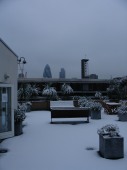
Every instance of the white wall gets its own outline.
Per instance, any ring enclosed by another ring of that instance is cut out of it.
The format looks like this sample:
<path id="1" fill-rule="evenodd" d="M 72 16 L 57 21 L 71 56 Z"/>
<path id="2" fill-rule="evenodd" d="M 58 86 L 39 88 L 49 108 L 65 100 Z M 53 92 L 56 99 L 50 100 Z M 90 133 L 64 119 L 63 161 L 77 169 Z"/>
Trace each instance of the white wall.
<path id="1" fill-rule="evenodd" d="M 6 44 L 4 44 L 4 43 L 0 38 L 0 83 L 5 83 L 12 84 L 14 88 L 14 108 L 17 108 L 17 82 L 18 68 L 17 59 L 18 59 L 16 55 L 10 50 Z M 10 77 L 6 80 L 4 79 L 4 75 L 6 74 Z"/>

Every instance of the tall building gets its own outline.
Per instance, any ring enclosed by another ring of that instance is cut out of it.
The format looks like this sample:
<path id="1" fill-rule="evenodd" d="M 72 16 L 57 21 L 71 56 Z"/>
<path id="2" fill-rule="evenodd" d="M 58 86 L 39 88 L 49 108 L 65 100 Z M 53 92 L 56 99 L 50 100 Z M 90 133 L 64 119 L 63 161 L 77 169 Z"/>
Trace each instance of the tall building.
<path id="1" fill-rule="evenodd" d="M 62 67 L 59 74 L 59 78 L 65 78 L 66 77 L 65 73 L 65 69 L 63 68 Z"/>
<path id="2" fill-rule="evenodd" d="M 45 78 L 52 78 L 52 75 L 50 67 L 47 63 L 44 69 L 43 76 Z"/>
<path id="3" fill-rule="evenodd" d="M 81 62 L 81 76 L 82 80 L 84 78 L 89 78 L 88 71 L 88 63 L 89 59 L 82 59 Z"/>

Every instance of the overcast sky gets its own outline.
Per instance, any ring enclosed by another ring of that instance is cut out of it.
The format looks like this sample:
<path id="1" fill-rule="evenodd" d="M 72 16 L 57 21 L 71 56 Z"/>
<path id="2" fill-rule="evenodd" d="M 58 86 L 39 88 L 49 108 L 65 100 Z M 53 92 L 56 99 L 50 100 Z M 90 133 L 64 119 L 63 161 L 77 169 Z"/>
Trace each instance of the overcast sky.
<path id="1" fill-rule="evenodd" d="M 25 68 L 28 77 L 36 77 L 40 78 L 43 77 L 43 71 L 46 64 L 49 64 L 51 69 L 52 75 L 55 79 L 59 77 L 59 72 L 62 67 L 66 69 L 66 77 L 71 78 L 76 77 L 81 79 L 81 59 L 85 58 L 89 59 L 88 66 L 89 64 L 89 74 L 95 73 L 101 78 L 109 78 L 119 76 L 127 76 L 127 0 L 0 0 L 0 36 L 11 49 L 20 57 L 25 57 L 27 61 Z"/>

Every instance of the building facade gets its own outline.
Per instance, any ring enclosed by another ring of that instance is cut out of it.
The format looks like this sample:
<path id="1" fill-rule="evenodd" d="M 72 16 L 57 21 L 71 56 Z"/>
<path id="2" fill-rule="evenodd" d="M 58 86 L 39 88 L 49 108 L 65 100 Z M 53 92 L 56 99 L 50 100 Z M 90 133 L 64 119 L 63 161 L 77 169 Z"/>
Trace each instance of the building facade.
<path id="1" fill-rule="evenodd" d="M 14 109 L 18 108 L 17 107 L 17 84 L 18 66 L 17 61 L 18 57 L 8 46 L 1 38 L 0 41 L 0 139 L 2 139 L 14 136 Z"/>
<path id="2" fill-rule="evenodd" d="M 59 78 L 66 78 L 65 69 L 63 68 L 62 67 L 59 74 Z"/>
<path id="3" fill-rule="evenodd" d="M 87 78 L 89 78 L 88 71 L 88 63 L 89 59 L 82 59 L 81 62 L 81 77 L 82 79 Z"/>

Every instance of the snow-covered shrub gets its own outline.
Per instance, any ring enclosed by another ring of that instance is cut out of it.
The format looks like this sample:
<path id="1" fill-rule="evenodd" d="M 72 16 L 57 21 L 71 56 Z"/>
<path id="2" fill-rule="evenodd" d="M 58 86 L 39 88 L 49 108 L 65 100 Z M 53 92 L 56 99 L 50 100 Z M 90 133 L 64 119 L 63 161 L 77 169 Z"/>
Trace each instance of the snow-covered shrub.
<path id="1" fill-rule="evenodd" d="M 110 124 L 108 124 L 106 125 L 101 128 L 97 130 L 97 133 L 100 135 L 107 135 L 111 137 L 119 136 L 119 127 L 116 125 Z"/>
<path id="2" fill-rule="evenodd" d="M 22 103 L 18 103 L 18 109 L 25 113 L 26 113 L 27 108 L 27 104 L 25 103 L 20 104 Z"/>
<path id="3" fill-rule="evenodd" d="M 48 85 L 46 85 L 43 90 L 42 93 L 42 95 L 44 95 L 48 97 L 50 99 L 58 99 L 57 92 L 55 88 L 56 87 L 51 87 Z"/>
<path id="4" fill-rule="evenodd" d="M 61 88 L 62 93 L 65 94 L 69 94 L 73 93 L 73 90 L 71 86 L 65 83 L 64 83 Z"/>
<path id="5" fill-rule="evenodd" d="M 18 89 L 18 99 L 20 99 L 29 100 L 31 96 L 39 95 L 39 91 L 40 93 L 39 88 L 36 87 L 36 85 L 26 84 L 25 86 Z"/>
<path id="6" fill-rule="evenodd" d="M 30 102 L 26 102 L 26 105 L 30 105 L 31 107 L 32 103 Z"/>
<path id="7" fill-rule="evenodd" d="M 127 77 L 122 77 L 120 78 L 115 78 L 110 81 L 110 84 L 108 88 L 107 89 L 107 93 L 110 99 L 125 99 L 127 96 Z"/>
<path id="8" fill-rule="evenodd" d="M 73 100 L 79 100 L 80 98 L 80 96 L 73 96 Z"/>
<path id="9" fill-rule="evenodd" d="M 122 104 L 121 106 L 117 108 L 115 112 L 119 115 L 123 115 L 127 114 L 127 105 L 126 104 Z"/>
<path id="10" fill-rule="evenodd" d="M 100 99 L 102 97 L 102 93 L 98 91 L 96 91 L 95 96 L 95 97 Z"/>
<path id="11" fill-rule="evenodd" d="M 25 112 L 26 114 L 26 110 L 27 108 L 25 103 L 23 104 L 18 104 L 18 108 L 14 110 L 14 121 L 16 122 L 20 122 L 24 121 L 26 117 Z"/>
<path id="12" fill-rule="evenodd" d="M 19 88 L 17 93 L 18 97 L 17 95 L 18 99 L 21 99 L 23 94 L 23 88 Z"/>
<path id="13" fill-rule="evenodd" d="M 89 100 L 85 97 L 81 97 L 83 98 L 80 98 L 78 102 L 81 108 L 82 107 L 86 107 L 92 109 L 90 110 L 99 111 L 102 109 L 102 105 L 98 102 L 96 102 L 92 100 L 89 99 Z"/>
<path id="14" fill-rule="evenodd" d="M 90 101 L 90 106 L 91 110 L 96 111 L 100 111 L 102 109 L 102 105 L 98 102 Z"/>
<path id="15" fill-rule="evenodd" d="M 31 85 L 32 96 L 33 95 L 39 95 L 40 91 L 40 89 L 35 85 Z"/>
<path id="16" fill-rule="evenodd" d="M 82 107 L 89 107 L 89 102 L 87 98 L 85 97 L 80 97 L 78 101 L 79 106 Z"/>

